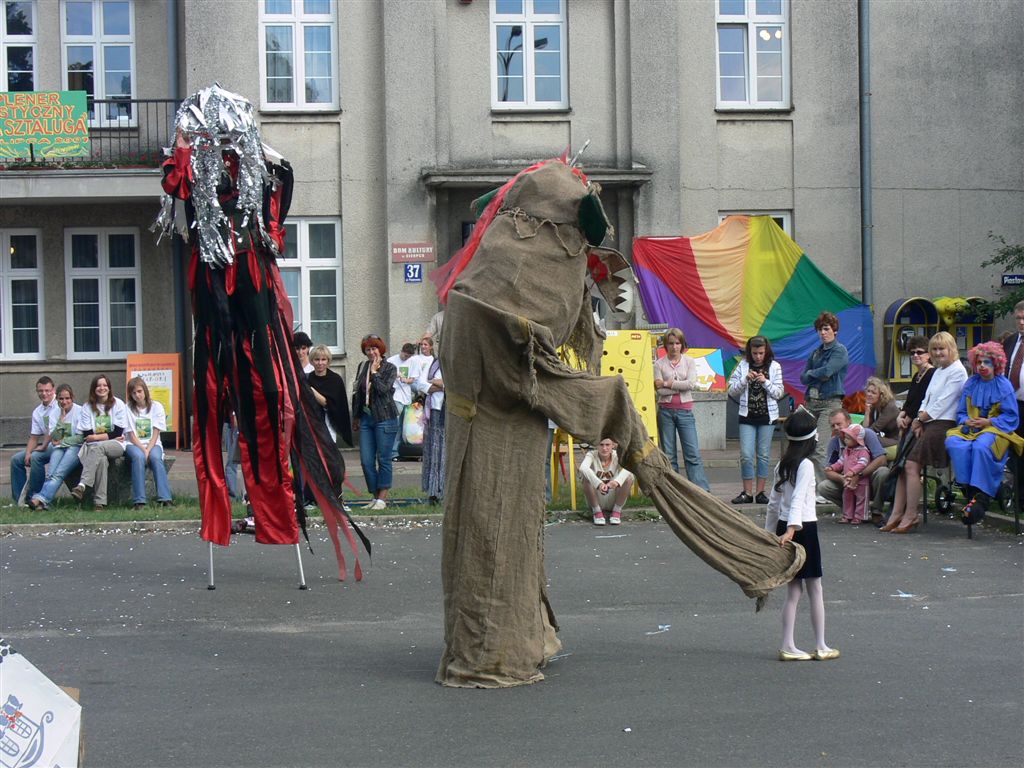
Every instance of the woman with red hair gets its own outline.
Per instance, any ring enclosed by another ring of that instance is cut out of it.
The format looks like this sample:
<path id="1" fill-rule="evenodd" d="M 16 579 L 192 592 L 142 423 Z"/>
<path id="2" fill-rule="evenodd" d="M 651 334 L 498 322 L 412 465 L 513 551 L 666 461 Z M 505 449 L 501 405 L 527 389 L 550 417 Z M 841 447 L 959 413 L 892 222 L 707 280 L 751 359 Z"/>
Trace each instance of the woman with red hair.
<path id="1" fill-rule="evenodd" d="M 385 509 L 387 494 L 392 484 L 392 455 L 398 428 L 398 414 L 393 395 L 393 388 L 397 375 L 397 368 L 385 359 L 387 348 L 385 343 L 378 335 L 368 335 L 361 341 L 361 349 L 367 360 L 360 365 L 355 379 L 352 404 L 353 432 L 359 435 L 360 460 L 369 493 L 375 498 L 368 504 L 368 509 L 379 510 Z"/>
<path id="2" fill-rule="evenodd" d="M 993 341 L 980 344 L 969 350 L 969 360 L 974 374 L 967 380 L 961 395 L 957 414 L 958 426 L 948 431 L 945 443 L 957 481 L 965 486 L 969 501 L 963 512 L 964 522 L 973 523 L 981 520 L 989 503 L 999 489 L 1011 446 L 1020 454 L 1024 446 L 1024 440 L 1014 433 L 1020 420 L 1014 388 L 1004 374 L 1006 363 L 1005 352 L 1001 344 Z"/>

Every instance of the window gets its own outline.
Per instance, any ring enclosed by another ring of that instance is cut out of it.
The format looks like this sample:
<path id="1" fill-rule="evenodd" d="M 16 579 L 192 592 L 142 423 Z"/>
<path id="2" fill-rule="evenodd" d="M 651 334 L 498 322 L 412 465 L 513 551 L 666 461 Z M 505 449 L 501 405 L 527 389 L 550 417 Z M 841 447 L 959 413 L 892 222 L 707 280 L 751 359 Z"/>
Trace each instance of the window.
<path id="1" fill-rule="evenodd" d="M 86 229 L 65 229 L 66 294 L 68 311 L 68 358 L 99 357 L 120 358 L 129 353 L 139 352 L 142 348 L 141 311 L 141 274 L 138 254 L 139 230 L 132 228 Z"/>
<path id="2" fill-rule="evenodd" d="M 296 110 L 334 110 L 338 108 L 336 68 L 337 57 L 336 42 L 336 0 L 260 0 L 260 60 L 262 109 L 279 111 Z"/>
<path id="3" fill-rule="evenodd" d="M 36 89 L 35 66 L 35 5 L 33 0 L 24 0 L 17 2 L 5 0 L 4 5 L 5 14 L 0 20 L 0 81 L 0 90 L 13 91 L 32 91 Z"/>
<path id="4" fill-rule="evenodd" d="M 343 351 L 343 323 L 341 283 L 342 260 L 341 247 L 341 228 L 339 219 L 290 219 L 285 251 L 280 261 L 280 270 L 294 313 L 295 328 L 306 331 L 315 344 L 323 344 L 337 352 Z"/>
<path id="5" fill-rule="evenodd" d="M 720 225 L 728 215 L 770 216 L 783 231 L 792 238 L 793 237 L 791 220 L 793 215 L 788 211 L 772 211 L 732 210 L 730 211 L 719 211 L 718 220 Z"/>
<path id="6" fill-rule="evenodd" d="M 790 104 L 789 65 L 788 0 L 717 0 L 717 78 L 718 82 L 717 107 L 727 109 L 773 109 L 788 108 Z"/>
<path id="7" fill-rule="evenodd" d="M 563 109 L 568 107 L 565 0 L 491 0 L 492 107 L 496 109 Z"/>
<path id="8" fill-rule="evenodd" d="M 66 90 L 86 91 L 89 117 L 93 127 L 114 127 L 134 125 L 135 115 L 132 104 L 128 100 L 134 97 L 134 24 L 132 0 L 62 0 L 61 25 L 64 70 L 63 80 Z M 98 111 L 93 102 L 97 100 L 122 100 L 103 104 Z"/>
<path id="9" fill-rule="evenodd" d="M 43 295 L 41 238 L 39 230 L 14 229 L 0 231 L 0 329 L 0 360 L 39 359 L 44 358 L 43 339 Z"/>

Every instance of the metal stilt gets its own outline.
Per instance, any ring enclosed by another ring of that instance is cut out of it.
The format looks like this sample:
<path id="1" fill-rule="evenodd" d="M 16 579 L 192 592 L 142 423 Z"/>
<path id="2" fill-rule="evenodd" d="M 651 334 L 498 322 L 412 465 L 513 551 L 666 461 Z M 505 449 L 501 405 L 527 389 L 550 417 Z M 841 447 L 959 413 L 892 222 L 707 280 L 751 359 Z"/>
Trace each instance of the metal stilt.
<path id="1" fill-rule="evenodd" d="M 304 590 L 308 589 L 305 580 L 302 561 L 300 543 L 295 543 L 295 550 L 297 558 L 299 574 L 299 589 Z"/>
<path id="2" fill-rule="evenodd" d="M 208 590 L 214 590 L 216 589 L 214 581 L 214 567 L 213 546 L 213 542 L 208 542 L 209 552 L 208 581 Z"/>

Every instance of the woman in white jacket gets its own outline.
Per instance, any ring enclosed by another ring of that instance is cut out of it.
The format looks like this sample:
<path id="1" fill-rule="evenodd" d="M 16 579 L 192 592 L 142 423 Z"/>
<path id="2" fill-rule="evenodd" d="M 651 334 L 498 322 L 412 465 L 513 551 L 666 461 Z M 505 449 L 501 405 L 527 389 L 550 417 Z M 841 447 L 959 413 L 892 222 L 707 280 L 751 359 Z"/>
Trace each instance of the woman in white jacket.
<path id="1" fill-rule="evenodd" d="M 765 488 L 769 472 L 771 443 L 779 411 L 778 401 L 784 394 L 782 367 L 774 358 L 770 343 L 765 336 L 752 336 L 746 343 L 744 357 L 737 365 L 729 379 L 728 394 L 739 401 L 739 432 L 743 491 L 732 500 L 732 504 L 768 503 Z M 757 496 L 753 497 L 756 453 Z"/>
<path id="2" fill-rule="evenodd" d="M 596 450 L 589 451 L 581 464 L 580 473 L 584 494 L 591 508 L 594 525 L 605 525 L 605 512 L 609 513 L 608 522 L 613 526 L 621 523 L 621 511 L 628 497 L 634 481 L 634 475 L 620 465 L 617 453 L 617 442 L 605 436 L 600 442 Z"/>

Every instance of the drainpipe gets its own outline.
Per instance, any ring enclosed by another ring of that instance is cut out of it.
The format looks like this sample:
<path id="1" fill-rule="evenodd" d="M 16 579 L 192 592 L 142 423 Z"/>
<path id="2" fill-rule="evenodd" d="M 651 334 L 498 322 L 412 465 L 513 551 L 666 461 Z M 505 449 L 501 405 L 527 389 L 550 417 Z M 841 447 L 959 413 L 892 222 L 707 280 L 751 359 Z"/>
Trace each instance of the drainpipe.
<path id="1" fill-rule="evenodd" d="M 873 302 L 873 241 L 871 156 L 870 67 L 870 33 L 869 14 L 870 0 L 858 0 L 859 67 L 860 131 L 860 175 L 862 238 L 861 244 L 862 260 L 862 302 L 870 306 Z"/>
<path id="2" fill-rule="evenodd" d="M 190 332 L 190 318 L 184 309 L 189 299 L 185 284 L 184 260 L 185 254 L 181 238 L 174 235 L 171 239 L 172 255 L 172 270 L 175 340 L 175 350 L 182 355 L 182 395 L 183 405 L 182 424 L 177 426 L 180 444 L 188 448 L 191 444 L 191 431 L 190 427 L 192 379 L 192 358 L 188 343 Z M 181 101 L 179 70 L 179 47 L 178 0 L 168 0 L 166 21 L 168 58 L 168 98 Z"/>

